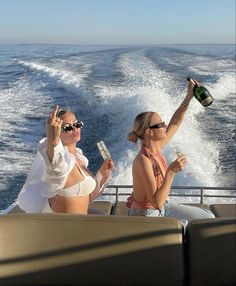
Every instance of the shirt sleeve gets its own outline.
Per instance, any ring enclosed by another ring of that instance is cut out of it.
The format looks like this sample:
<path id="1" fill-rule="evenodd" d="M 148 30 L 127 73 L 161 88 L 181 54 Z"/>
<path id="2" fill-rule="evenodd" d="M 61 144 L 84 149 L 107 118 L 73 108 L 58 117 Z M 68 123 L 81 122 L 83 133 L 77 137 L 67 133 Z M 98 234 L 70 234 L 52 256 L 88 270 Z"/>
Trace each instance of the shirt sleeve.
<path id="1" fill-rule="evenodd" d="M 47 198 L 51 198 L 57 195 L 58 191 L 64 187 L 69 174 L 73 167 L 76 161 L 75 156 L 69 152 L 67 148 L 63 146 L 61 140 L 54 149 L 54 155 L 52 163 L 49 160 L 47 154 L 47 146 L 46 137 L 39 142 L 38 151 L 34 160 L 31 166 L 25 183 L 18 196 L 16 201 L 21 208 L 27 212 L 31 213 L 40 212 Z"/>
<path id="2" fill-rule="evenodd" d="M 39 152 L 41 155 L 43 159 L 44 165 L 44 172 L 42 177 L 42 181 L 48 183 L 53 184 L 54 188 L 58 189 L 63 188 L 66 180 L 69 174 L 75 163 L 75 159 L 72 154 L 69 153 L 65 148 L 60 140 L 58 144 L 54 147 L 54 154 L 52 162 L 50 162 L 47 154 L 47 150 L 46 139 L 42 142 L 40 142 L 39 148 Z"/>

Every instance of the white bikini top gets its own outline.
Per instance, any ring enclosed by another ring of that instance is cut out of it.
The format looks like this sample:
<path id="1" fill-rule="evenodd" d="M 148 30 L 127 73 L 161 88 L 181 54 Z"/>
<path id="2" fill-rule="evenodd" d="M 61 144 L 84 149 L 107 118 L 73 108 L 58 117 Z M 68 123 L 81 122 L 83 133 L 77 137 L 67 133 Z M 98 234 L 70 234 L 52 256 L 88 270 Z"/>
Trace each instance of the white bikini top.
<path id="1" fill-rule="evenodd" d="M 86 175 L 79 166 L 77 163 L 77 165 L 80 171 L 84 178 L 83 180 L 70 187 L 66 188 L 64 188 L 58 191 L 58 195 L 64 197 L 75 197 L 84 196 L 88 195 L 93 192 L 96 186 L 96 182 L 94 178 L 91 176 Z"/>

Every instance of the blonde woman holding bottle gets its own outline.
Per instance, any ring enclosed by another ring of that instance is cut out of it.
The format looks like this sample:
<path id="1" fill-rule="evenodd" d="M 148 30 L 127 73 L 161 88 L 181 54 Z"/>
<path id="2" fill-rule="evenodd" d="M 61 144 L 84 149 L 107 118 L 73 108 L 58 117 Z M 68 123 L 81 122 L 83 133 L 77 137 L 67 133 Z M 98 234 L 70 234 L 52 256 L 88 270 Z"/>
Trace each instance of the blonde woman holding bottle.
<path id="1" fill-rule="evenodd" d="M 206 209 L 179 204 L 169 199 L 169 195 L 173 180 L 176 174 L 184 169 L 187 163 L 187 159 L 183 154 L 168 165 L 166 160 L 162 152 L 163 148 L 168 144 L 177 131 L 183 121 L 189 104 L 193 96 L 193 86 L 198 83 L 195 81 L 189 81 L 187 95 L 173 115 L 168 125 L 164 122 L 159 114 L 155 112 L 142 112 L 134 119 L 133 129 L 128 136 L 128 140 L 135 143 L 139 140 L 141 144 L 141 148 L 133 162 L 132 168 L 133 180 L 133 192 L 126 202 L 129 209 L 129 215 L 133 216 L 138 215 L 146 216 L 169 217 L 173 217 L 185 221 L 189 221 L 193 219 L 206 218 L 210 218 L 215 217 L 213 213 Z"/>

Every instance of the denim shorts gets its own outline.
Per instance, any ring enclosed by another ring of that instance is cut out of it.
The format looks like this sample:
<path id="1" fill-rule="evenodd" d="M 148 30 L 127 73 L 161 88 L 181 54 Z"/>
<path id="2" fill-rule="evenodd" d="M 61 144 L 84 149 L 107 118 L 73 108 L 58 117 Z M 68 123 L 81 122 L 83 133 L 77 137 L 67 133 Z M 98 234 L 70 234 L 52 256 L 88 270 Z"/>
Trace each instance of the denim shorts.
<path id="1" fill-rule="evenodd" d="M 152 208 L 146 209 L 129 209 L 128 215 L 133 216 L 140 216 L 159 217 L 170 217 L 175 218 L 181 220 L 185 220 L 190 221 L 194 219 L 213 218 L 215 217 L 213 213 L 210 210 L 193 206 L 188 205 L 184 205 L 171 200 L 172 201 L 167 201 L 161 209 L 161 210 L 156 209 Z"/>
<path id="2" fill-rule="evenodd" d="M 128 212 L 128 215 L 131 216 L 139 216 L 156 217 L 164 217 L 164 207 L 160 210 L 152 208 L 144 209 L 138 209 L 130 208 Z"/>

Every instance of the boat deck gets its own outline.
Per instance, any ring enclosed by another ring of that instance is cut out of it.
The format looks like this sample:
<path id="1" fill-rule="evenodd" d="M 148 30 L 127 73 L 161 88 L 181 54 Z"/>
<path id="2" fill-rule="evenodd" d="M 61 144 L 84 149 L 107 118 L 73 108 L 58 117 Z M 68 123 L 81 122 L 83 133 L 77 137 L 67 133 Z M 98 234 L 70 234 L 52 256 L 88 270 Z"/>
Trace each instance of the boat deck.
<path id="1" fill-rule="evenodd" d="M 7 215 L 0 215 L 0 251 L 1 255 L 0 272 L 0 285 L 9 286 L 15 285 L 28 286 L 50 286 L 54 285 L 67 286 L 85 286 L 89 285 L 104 286 L 135 286 L 139 285 L 148 286 L 164 285 L 169 286 L 177 285 L 182 286 L 236 285 L 236 243 L 236 216 L 235 189 L 201 187 L 197 190 L 191 187 L 178 187 L 172 191 L 171 196 L 187 196 L 195 206 L 203 206 L 208 207 L 215 213 L 216 218 L 194 220 L 188 223 L 185 232 L 181 224 L 177 219 L 166 217 L 133 217 L 127 216 L 127 209 L 125 205 L 126 197 L 132 190 L 132 186 L 110 185 L 105 191 L 103 197 L 90 205 L 89 215 L 61 214 L 32 214 L 22 213 L 16 205 Z M 214 203 L 216 199 L 229 201 L 222 203 Z"/>

